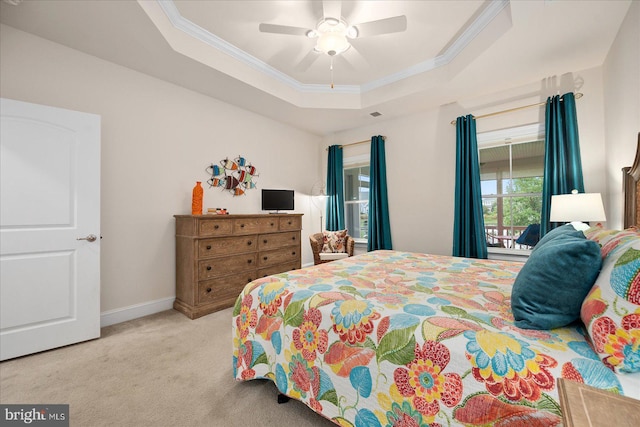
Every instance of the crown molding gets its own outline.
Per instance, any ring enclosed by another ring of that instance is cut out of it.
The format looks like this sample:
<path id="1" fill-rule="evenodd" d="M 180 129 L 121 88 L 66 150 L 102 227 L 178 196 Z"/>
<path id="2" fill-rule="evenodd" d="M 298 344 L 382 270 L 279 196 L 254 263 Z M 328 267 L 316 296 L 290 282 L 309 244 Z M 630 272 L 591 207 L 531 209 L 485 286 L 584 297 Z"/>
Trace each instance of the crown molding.
<path id="1" fill-rule="evenodd" d="M 173 26 L 177 29 L 232 57 L 250 67 L 270 77 L 275 79 L 297 91 L 309 93 L 339 93 L 360 94 L 360 87 L 356 85 L 335 85 L 333 89 L 327 89 L 327 85 L 313 84 L 305 84 L 276 69 L 263 61 L 249 54 L 182 16 L 176 6 L 173 0 L 156 0 Z"/>
<path id="2" fill-rule="evenodd" d="M 460 36 L 449 45 L 442 54 L 430 59 L 424 61 L 401 71 L 371 82 L 362 85 L 362 92 L 366 92 L 427 72 L 448 64 L 470 44 L 482 31 L 510 2 L 510 0 L 491 1 L 474 21 L 462 32 Z"/>
<path id="3" fill-rule="evenodd" d="M 510 0 L 504 0 L 490 1 L 477 17 L 461 33 L 453 42 L 449 44 L 442 54 L 412 66 L 406 69 L 361 85 L 336 85 L 332 88 L 325 84 L 305 84 L 280 71 L 261 60 L 251 55 L 196 24 L 181 15 L 173 0 L 155 0 L 173 27 L 182 32 L 231 57 L 243 64 L 281 83 L 299 93 L 318 94 L 341 94 L 358 95 L 431 71 L 448 64 L 468 46 L 502 10 L 510 4 Z"/>
<path id="4" fill-rule="evenodd" d="M 470 44 L 487 26 L 495 18 L 502 12 L 502 10 L 510 4 L 510 0 L 500 0 L 496 1 L 491 1 L 479 15 L 462 33 L 445 51 L 441 56 L 447 65 L 450 62 Z"/>

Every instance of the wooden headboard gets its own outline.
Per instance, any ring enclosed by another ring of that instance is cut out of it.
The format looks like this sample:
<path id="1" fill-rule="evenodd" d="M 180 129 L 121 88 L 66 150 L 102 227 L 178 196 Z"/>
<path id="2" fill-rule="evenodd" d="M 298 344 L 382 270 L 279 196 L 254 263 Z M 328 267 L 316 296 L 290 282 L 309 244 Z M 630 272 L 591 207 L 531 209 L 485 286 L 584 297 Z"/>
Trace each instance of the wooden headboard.
<path id="1" fill-rule="evenodd" d="M 638 203 L 640 200 L 640 133 L 638 133 L 638 138 L 636 155 L 634 161 L 633 166 L 623 168 L 624 206 L 624 229 L 633 226 L 640 227 L 640 209 L 638 209 Z"/>

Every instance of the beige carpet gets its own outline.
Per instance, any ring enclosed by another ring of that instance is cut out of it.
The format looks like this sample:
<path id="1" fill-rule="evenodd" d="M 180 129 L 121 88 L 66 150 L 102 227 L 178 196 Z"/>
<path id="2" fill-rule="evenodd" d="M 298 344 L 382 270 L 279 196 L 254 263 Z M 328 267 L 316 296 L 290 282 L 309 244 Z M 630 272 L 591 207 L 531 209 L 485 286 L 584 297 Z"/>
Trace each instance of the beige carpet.
<path id="1" fill-rule="evenodd" d="M 277 404 L 277 389 L 271 381 L 262 380 L 235 382 L 232 373 L 231 338 L 231 308 L 193 320 L 173 310 L 104 328 L 100 339 L 45 352 L 0 363 L 0 403 L 57 404 L 70 404 L 70 425 L 82 427 L 105 426 L 305 426 L 336 426 L 294 399 L 284 404 Z"/>

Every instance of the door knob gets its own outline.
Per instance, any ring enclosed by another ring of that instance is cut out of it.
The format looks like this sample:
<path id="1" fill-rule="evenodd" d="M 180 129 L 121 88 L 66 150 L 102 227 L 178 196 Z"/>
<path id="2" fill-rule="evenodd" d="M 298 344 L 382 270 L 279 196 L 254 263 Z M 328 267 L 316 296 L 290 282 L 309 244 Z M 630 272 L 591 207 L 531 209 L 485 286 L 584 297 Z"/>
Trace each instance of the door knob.
<path id="1" fill-rule="evenodd" d="M 89 235 L 85 237 L 78 238 L 75 240 L 86 240 L 90 242 L 93 242 L 97 240 L 97 236 L 93 235 L 94 234 L 89 234 Z"/>

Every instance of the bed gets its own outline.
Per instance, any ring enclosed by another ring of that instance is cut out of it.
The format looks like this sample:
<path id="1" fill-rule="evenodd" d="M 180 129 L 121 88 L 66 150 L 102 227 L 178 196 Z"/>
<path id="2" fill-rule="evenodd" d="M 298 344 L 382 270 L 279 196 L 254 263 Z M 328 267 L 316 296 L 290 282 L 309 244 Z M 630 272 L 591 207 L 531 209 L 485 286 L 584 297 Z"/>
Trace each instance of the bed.
<path id="1" fill-rule="evenodd" d="M 596 244 L 601 262 L 594 285 L 589 284 L 588 295 L 579 301 L 580 319 L 562 327 L 544 330 L 519 328 L 513 314 L 512 293 L 526 264 L 515 262 L 471 259 L 397 251 L 376 251 L 337 261 L 263 278 L 248 284 L 238 298 L 233 313 L 233 362 L 235 379 L 242 381 L 263 378 L 273 381 L 281 394 L 300 400 L 316 412 L 341 426 L 444 426 L 453 425 L 554 426 L 563 424 L 556 379 L 564 378 L 640 399 L 640 255 L 640 233 L 633 228 L 617 231 L 593 227 L 581 238 Z M 625 289 L 607 284 L 625 274 Z M 638 187 L 638 178 L 629 182 L 635 192 Z"/>

